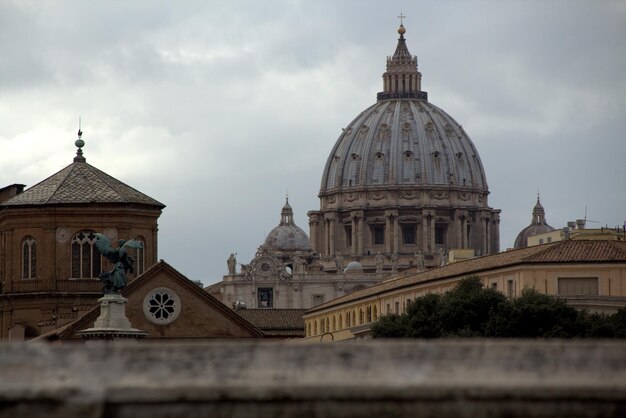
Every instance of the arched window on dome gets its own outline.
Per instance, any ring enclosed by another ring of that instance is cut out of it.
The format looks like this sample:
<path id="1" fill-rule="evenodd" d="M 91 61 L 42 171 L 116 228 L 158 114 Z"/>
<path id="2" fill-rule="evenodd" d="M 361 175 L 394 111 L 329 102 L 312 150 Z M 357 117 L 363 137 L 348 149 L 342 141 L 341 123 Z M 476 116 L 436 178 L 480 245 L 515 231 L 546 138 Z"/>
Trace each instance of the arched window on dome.
<path id="1" fill-rule="evenodd" d="M 313 335 L 317 335 L 318 333 L 318 327 L 317 320 L 314 321 L 313 330 Z"/>
<path id="2" fill-rule="evenodd" d="M 373 320 L 376 321 L 378 320 L 378 316 L 377 307 L 375 304 L 373 307 Z"/>
<path id="3" fill-rule="evenodd" d="M 333 315 L 332 326 L 331 331 L 333 331 L 333 332 L 337 330 L 337 326 L 336 317 L 337 316 Z"/>
<path id="4" fill-rule="evenodd" d="M 379 129 L 378 136 L 379 141 L 384 141 L 390 139 L 390 129 L 388 125 L 386 124 L 382 124 Z"/>
<path id="5" fill-rule="evenodd" d="M 409 150 L 403 151 L 402 168 L 402 181 L 406 183 L 410 183 L 414 182 L 416 172 L 415 165 L 415 160 L 413 152 Z"/>
<path id="6" fill-rule="evenodd" d="M 410 142 L 411 136 L 412 128 L 410 123 L 407 122 L 403 124 L 402 131 L 402 138 L 406 143 Z"/>
<path id="7" fill-rule="evenodd" d="M 338 329 L 343 329 L 343 317 L 341 313 L 339 314 L 338 325 Z"/>
<path id="8" fill-rule="evenodd" d="M 26 236 L 22 242 L 22 278 L 27 279 L 32 279 L 36 278 L 36 269 L 37 247 L 35 239 L 31 236 Z"/>
<path id="9" fill-rule="evenodd" d="M 385 182 L 385 171 L 386 161 L 385 154 L 381 152 L 377 152 L 374 156 L 373 160 L 373 164 L 371 177 L 370 182 L 373 184 L 381 184 Z"/>
<path id="10" fill-rule="evenodd" d="M 345 174 L 343 181 L 343 186 L 353 186 L 359 184 L 358 177 L 360 170 L 361 161 L 361 157 L 356 153 L 352 153 L 350 157 L 346 160 L 346 169 Z"/>
<path id="11" fill-rule="evenodd" d="M 311 321 L 307 322 L 307 330 L 306 334 L 307 336 L 311 336 L 311 322 L 309 322 Z"/>
<path id="12" fill-rule="evenodd" d="M 356 326 L 356 310 L 353 310 L 352 313 L 352 326 Z"/>
<path id="13" fill-rule="evenodd" d="M 93 231 L 82 231 L 75 235 L 71 242 L 71 256 L 72 278 L 99 278 L 102 268 L 101 254 L 95 245 L 96 237 Z"/>
<path id="14" fill-rule="evenodd" d="M 134 271 L 135 277 L 141 274 L 145 271 L 145 239 L 141 236 L 137 236 L 134 240 L 141 242 L 144 248 L 137 248 L 133 249 L 132 255 L 134 259 Z"/>

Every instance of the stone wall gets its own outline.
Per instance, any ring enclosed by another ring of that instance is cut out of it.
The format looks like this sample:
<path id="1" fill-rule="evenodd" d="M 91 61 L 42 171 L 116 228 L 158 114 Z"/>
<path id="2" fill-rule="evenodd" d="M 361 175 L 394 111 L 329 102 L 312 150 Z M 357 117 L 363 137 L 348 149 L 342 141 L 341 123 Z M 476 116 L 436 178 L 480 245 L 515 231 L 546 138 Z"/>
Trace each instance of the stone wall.
<path id="1" fill-rule="evenodd" d="M 357 343 L 306 345 L 259 342 L 168 344 L 143 342 L 129 345 L 93 344 L 83 346 L 28 343 L 0 345 L 0 417 L 256 417 L 260 416 L 277 417 L 465 417 L 488 416 L 599 417 L 626 416 L 626 342 L 590 341 L 441 340 L 437 341 L 373 341 Z"/>

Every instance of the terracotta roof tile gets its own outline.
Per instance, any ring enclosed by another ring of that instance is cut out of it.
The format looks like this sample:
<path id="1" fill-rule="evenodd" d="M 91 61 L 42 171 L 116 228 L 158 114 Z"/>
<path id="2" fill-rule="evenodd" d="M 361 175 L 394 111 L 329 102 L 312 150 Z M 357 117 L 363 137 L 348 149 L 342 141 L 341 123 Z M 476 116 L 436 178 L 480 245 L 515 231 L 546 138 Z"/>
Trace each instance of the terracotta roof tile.
<path id="1" fill-rule="evenodd" d="M 386 281 L 377 285 L 351 293 L 318 306 L 306 312 L 311 313 L 348 302 L 381 294 L 393 290 L 435 280 L 479 273 L 483 271 L 525 263 L 599 262 L 626 262 L 626 242 L 620 241 L 601 241 L 569 240 L 508 251 L 497 254 L 475 258 L 418 273 L 412 272 Z"/>
<path id="2" fill-rule="evenodd" d="M 266 329 L 280 330 L 300 329 L 304 332 L 304 323 L 303 316 L 307 309 L 240 309 L 235 312 L 258 328 L 262 329 L 265 333 Z"/>

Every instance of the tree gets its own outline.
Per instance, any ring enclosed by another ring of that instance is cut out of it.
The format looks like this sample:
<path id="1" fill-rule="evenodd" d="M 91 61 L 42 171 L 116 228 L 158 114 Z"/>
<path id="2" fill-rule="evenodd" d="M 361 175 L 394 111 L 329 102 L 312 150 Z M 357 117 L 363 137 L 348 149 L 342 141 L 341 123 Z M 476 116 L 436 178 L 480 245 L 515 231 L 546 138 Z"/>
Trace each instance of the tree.
<path id="1" fill-rule="evenodd" d="M 388 337 L 395 338 L 485 337 L 534 338 L 608 338 L 617 337 L 626 338 L 626 309 L 621 309 L 617 314 L 610 316 L 577 310 L 569 306 L 562 300 L 546 295 L 541 294 L 532 289 L 524 289 L 518 298 L 508 300 L 502 293 L 489 288 L 485 288 L 479 278 L 472 276 L 461 280 L 454 289 L 443 294 L 428 294 L 413 301 L 403 315 L 386 315 L 373 325 L 372 334 L 374 338 Z"/>

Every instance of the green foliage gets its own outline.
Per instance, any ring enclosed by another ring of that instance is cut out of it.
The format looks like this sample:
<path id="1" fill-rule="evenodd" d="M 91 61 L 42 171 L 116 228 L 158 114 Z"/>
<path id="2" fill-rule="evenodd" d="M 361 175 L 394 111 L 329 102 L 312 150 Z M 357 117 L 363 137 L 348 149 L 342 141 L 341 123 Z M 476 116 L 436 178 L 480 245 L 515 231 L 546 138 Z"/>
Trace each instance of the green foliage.
<path id="1" fill-rule="evenodd" d="M 372 335 L 376 338 L 388 337 L 393 338 L 488 337 L 533 338 L 626 338 L 626 309 L 620 309 L 615 315 L 609 316 L 577 310 L 569 306 L 562 300 L 539 293 L 532 289 L 524 289 L 519 297 L 508 300 L 502 293 L 489 288 L 485 288 L 479 278 L 473 276 L 462 279 L 455 288 L 444 294 L 428 294 L 415 300 L 409 305 L 405 314 L 383 316 L 372 328 Z"/>

